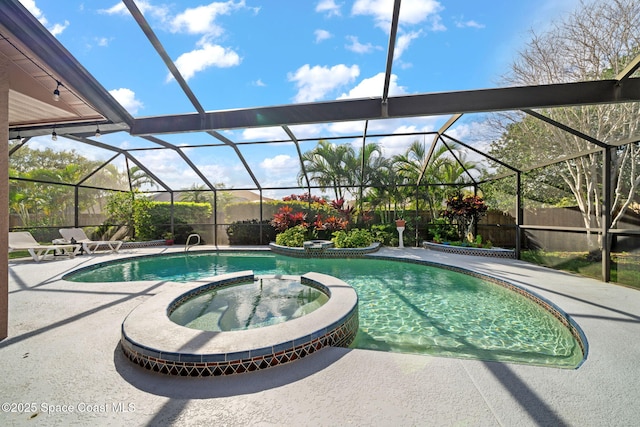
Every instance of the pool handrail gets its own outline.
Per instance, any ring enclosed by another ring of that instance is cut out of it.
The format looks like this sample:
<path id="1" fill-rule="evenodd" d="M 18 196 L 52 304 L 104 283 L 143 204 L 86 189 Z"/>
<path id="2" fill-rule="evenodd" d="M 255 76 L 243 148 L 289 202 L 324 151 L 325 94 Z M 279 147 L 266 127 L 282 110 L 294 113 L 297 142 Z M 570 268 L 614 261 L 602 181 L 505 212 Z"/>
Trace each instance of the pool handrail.
<path id="1" fill-rule="evenodd" d="M 201 241 L 200 235 L 196 233 L 192 233 L 194 234 L 190 234 L 187 239 L 185 245 L 185 252 L 187 252 L 190 247 L 199 245 Z M 196 238 L 196 243 L 192 244 L 190 244 L 192 237 Z"/>

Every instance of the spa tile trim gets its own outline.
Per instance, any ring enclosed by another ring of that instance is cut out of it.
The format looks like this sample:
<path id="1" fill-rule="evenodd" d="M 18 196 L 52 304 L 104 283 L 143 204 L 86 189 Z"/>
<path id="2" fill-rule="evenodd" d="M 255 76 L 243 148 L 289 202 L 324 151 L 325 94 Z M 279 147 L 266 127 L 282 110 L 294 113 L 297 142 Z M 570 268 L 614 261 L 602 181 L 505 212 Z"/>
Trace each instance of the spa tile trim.
<path id="1" fill-rule="evenodd" d="M 201 377 L 231 375 L 255 371 L 290 362 L 303 358 L 327 346 L 347 347 L 354 341 L 359 326 L 357 293 L 344 282 L 331 276 L 317 273 L 308 273 L 300 278 L 301 282 L 327 293 L 330 297 L 327 303 L 313 312 L 293 321 L 261 328 L 261 336 L 272 334 L 275 337 L 282 337 L 282 332 L 277 329 L 291 330 L 294 336 L 290 339 L 280 342 L 276 339 L 272 345 L 264 346 L 253 346 L 248 341 L 246 350 L 215 353 L 206 351 L 198 352 L 180 352 L 159 348 L 157 339 L 152 345 L 140 344 L 130 335 L 143 336 L 155 336 L 154 331 L 128 332 L 140 326 L 133 311 L 123 323 L 120 344 L 125 355 L 132 362 L 149 370 L 169 375 Z M 179 295 L 158 295 L 142 304 L 154 304 L 153 298 L 159 297 L 156 303 L 157 311 L 163 311 L 158 315 L 155 310 L 150 311 L 155 318 L 144 324 L 159 328 L 168 327 L 179 333 L 187 328 L 177 325 L 170 321 L 167 314 L 180 304 L 193 296 L 212 288 L 246 282 L 253 279 L 253 273 L 247 271 L 224 275 L 206 285 L 200 285 Z M 299 328 L 292 328 L 287 323 L 298 321 Z M 235 337 L 241 338 L 243 331 L 233 331 Z M 162 301 L 170 301 L 162 310 Z M 166 347 L 171 349 L 171 343 L 167 343 Z M 254 330 L 247 335 L 256 334 Z"/>

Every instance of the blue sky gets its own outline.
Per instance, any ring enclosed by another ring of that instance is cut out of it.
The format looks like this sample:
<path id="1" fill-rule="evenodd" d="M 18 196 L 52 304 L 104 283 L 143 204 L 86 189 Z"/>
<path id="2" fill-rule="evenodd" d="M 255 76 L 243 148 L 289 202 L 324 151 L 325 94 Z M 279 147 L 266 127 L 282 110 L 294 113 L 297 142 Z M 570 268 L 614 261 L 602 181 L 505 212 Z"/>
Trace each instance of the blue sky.
<path id="1" fill-rule="evenodd" d="M 381 97 L 393 0 L 233 1 L 228 2 L 143 0 L 135 1 L 206 111 L 377 96 Z M 470 1 L 466 0 L 403 0 L 390 95 L 410 94 L 496 87 L 517 52 L 530 38 L 530 30 L 540 32 L 578 6 L 578 0 L 513 1 L 505 0 Z M 155 115 L 189 113 L 195 110 L 123 4 L 115 0 L 20 0 L 132 115 L 139 117 Z M 295 185 L 298 162 L 294 145 L 290 143 L 239 147 L 262 186 Z M 254 185 L 231 148 L 185 149 L 209 179 L 238 189 Z M 202 183 L 186 164 L 163 149 L 135 153 L 174 189 Z M 437 130 L 449 117 L 371 122 L 368 130 L 383 133 Z M 291 127 L 297 136 L 362 134 L 363 122 Z M 281 128 L 223 131 L 232 141 L 261 141 L 287 138 Z M 462 118 L 451 132 L 458 137 L 482 140 L 483 118 L 479 115 Z M 150 147 L 154 144 L 123 134 L 101 136 L 102 141 L 124 148 Z M 161 137 L 178 145 L 207 144 L 219 142 L 207 135 L 184 134 Z M 401 152 L 416 138 L 377 139 L 389 156 Z M 111 154 L 73 145 L 78 151 L 92 158 L 109 158 Z M 30 143 L 32 147 L 51 146 L 43 137 Z M 315 142 L 302 143 L 302 151 L 313 149 Z M 358 144 L 358 140 L 342 142 Z"/>

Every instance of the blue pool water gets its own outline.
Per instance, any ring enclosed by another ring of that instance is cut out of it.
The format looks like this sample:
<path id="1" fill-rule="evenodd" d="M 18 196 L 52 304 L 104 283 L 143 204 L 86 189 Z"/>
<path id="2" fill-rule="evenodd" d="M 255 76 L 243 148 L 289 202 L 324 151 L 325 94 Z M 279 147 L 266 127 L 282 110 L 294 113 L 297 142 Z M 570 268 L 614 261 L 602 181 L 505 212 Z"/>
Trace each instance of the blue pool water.
<path id="1" fill-rule="evenodd" d="M 306 315 L 314 311 L 326 303 L 329 297 L 321 291 L 310 286 L 302 284 L 300 280 L 272 278 L 258 278 L 250 283 L 238 284 L 217 288 L 204 292 L 182 303 L 170 313 L 169 317 L 174 323 L 194 329 L 209 331 L 225 331 L 244 330 L 277 324 Z"/>
<path id="2" fill-rule="evenodd" d="M 510 290 L 469 275 L 426 265 L 370 258 L 358 259 L 303 259 L 286 257 L 265 252 L 212 252 L 169 255 L 137 258 L 104 265 L 68 275 L 66 280 L 86 282 L 118 282 L 138 280 L 163 280 L 183 282 L 234 271 L 253 270 L 256 275 L 272 274 L 299 275 L 313 271 L 337 277 L 353 286 L 358 293 L 360 328 L 353 347 L 377 350 L 502 361 L 569 368 L 574 368 L 582 362 L 583 354 L 577 341 L 566 327 L 541 306 Z"/>

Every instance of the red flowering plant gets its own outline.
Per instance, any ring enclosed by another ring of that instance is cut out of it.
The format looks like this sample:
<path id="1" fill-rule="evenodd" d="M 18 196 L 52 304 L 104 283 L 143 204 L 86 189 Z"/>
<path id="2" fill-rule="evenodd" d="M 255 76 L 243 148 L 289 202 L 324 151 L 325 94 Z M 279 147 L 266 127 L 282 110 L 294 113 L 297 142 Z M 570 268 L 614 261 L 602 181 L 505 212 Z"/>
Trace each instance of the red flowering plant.
<path id="1" fill-rule="evenodd" d="M 293 208 L 289 206 L 282 206 L 279 210 L 274 216 L 270 224 L 275 228 L 277 232 L 281 232 L 298 225 L 303 225 L 306 229 L 309 225 L 306 221 L 306 214 L 302 212 L 293 212 Z"/>
<path id="2" fill-rule="evenodd" d="M 335 215 L 331 215 L 325 218 L 318 214 L 315 221 L 311 225 L 314 227 L 312 232 L 315 238 L 330 239 L 333 232 L 340 230 L 345 230 L 348 225 L 348 221 Z"/>
<path id="3" fill-rule="evenodd" d="M 374 217 L 371 211 L 367 210 L 365 211 L 361 211 L 360 216 L 361 221 L 366 224 L 370 224 L 374 218 Z"/>
<path id="4" fill-rule="evenodd" d="M 331 202 L 331 206 L 348 222 L 350 222 L 354 212 L 354 208 L 349 206 L 345 204 L 344 198 L 340 198 Z"/>
<path id="5" fill-rule="evenodd" d="M 459 193 L 456 195 L 452 196 L 447 199 L 447 208 L 442 212 L 442 216 L 456 223 L 460 240 L 464 241 L 467 236 L 472 235 L 468 240 L 473 240 L 472 231 L 474 226 L 487 211 L 487 207 L 484 201 L 481 197 L 473 195 L 468 195 L 464 196 Z"/>
<path id="6" fill-rule="evenodd" d="M 349 222 L 346 219 L 335 216 L 330 216 L 325 219 L 322 228 L 327 231 L 332 232 L 340 230 L 345 230 L 347 227 Z"/>
<path id="7" fill-rule="evenodd" d="M 283 197 L 283 201 L 298 201 L 316 203 L 323 205 L 327 203 L 325 199 L 308 193 L 304 193 L 299 195 L 292 194 L 288 196 Z"/>
<path id="8" fill-rule="evenodd" d="M 292 194 L 283 198 L 284 201 L 293 202 L 291 206 L 282 206 L 273 217 L 271 224 L 276 230 L 277 233 L 281 233 L 295 226 L 301 225 L 308 229 L 308 235 L 315 238 L 330 239 L 333 232 L 347 229 L 348 226 L 354 212 L 353 208 L 345 205 L 344 199 L 339 199 L 328 204 L 324 199 L 306 193 L 301 195 Z M 293 211 L 298 204 L 294 202 L 312 202 L 311 212 L 316 217 L 309 224 L 307 221 L 307 213 L 300 211 Z"/>

